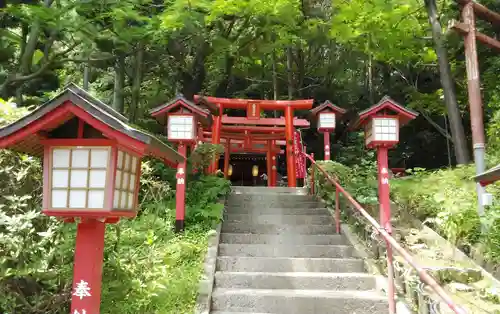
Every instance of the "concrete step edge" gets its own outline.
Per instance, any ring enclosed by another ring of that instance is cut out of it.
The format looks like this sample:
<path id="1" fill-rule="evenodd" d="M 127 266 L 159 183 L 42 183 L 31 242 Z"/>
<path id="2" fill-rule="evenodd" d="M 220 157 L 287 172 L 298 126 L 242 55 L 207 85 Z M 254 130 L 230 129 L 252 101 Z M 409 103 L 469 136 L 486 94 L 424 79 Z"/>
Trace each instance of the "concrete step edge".
<path id="1" fill-rule="evenodd" d="M 321 248 L 333 247 L 342 248 L 352 248 L 352 245 L 344 244 L 320 245 L 322 244 L 239 244 L 223 243 L 219 243 L 219 246 L 228 247 L 232 246 L 237 247 L 235 246 L 242 247 L 240 246 L 249 247 L 274 247 L 272 248 L 281 247 L 300 247 Z"/>
<path id="2" fill-rule="evenodd" d="M 272 260 L 277 261 L 281 260 L 286 261 L 294 260 L 299 261 L 307 260 L 316 261 L 327 261 L 340 262 L 344 262 L 348 261 L 353 262 L 364 261 L 360 258 L 352 257 L 338 258 L 316 257 L 266 257 L 258 256 L 254 257 L 244 256 L 218 256 L 217 259 L 253 259 Z"/>
<path id="3" fill-rule="evenodd" d="M 375 291 L 340 290 L 315 290 L 293 289 L 257 289 L 223 288 L 216 287 L 212 293 L 213 298 L 217 298 L 218 296 L 231 295 L 260 296 L 291 297 L 310 298 L 317 299 L 321 298 L 330 299 L 360 299 L 378 301 L 387 301 L 387 297 L 380 293 Z"/>
<path id="4" fill-rule="evenodd" d="M 313 238 L 311 237 L 318 238 L 316 237 L 327 238 L 343 238 L 345 237 L 341 234 L 333 233 L 335 234 L 291 234 L 291 236 L 298 238 L 309 237 Z M 266 234 L 264 233 L 260 234 L 251 233 L 225 232 L 221 232 L 221 237 L 222 235 L 229 236 L 239 236 L 243 235 L 252 236 L 260 236 L 258 235 L 267 236 L 279 236 L 276 234 Z"/>
<path id="5" fill-rule="evenodd" d="M 358 278 L 362 279 L 369 278 L 373 278 L 375 281 L 376 276 L 366 273 L 342 273 L 320 272 L 247 272 L 225 271 L 217 271 L 215 275 L 218 276 L 243 276 L 247 277 L 256 276 L 282 277 L 312 278 L 331 278 L 333 279 L 341 277 Z"/>

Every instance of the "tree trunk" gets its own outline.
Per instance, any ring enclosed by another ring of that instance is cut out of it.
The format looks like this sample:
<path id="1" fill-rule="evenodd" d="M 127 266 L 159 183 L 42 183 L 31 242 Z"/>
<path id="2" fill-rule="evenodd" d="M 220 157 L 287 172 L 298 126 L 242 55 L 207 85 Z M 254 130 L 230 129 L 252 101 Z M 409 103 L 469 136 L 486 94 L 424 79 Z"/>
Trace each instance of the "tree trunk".
<path id="1" fill-rule="evenodd" d="M 122 56 L 118 56 L 115 67 L 115 77 L 114 88 L 113 103 L 113 107 L 118 113 L 123 113 L 124 109 L 124 96 L 125 74 L 125 58 Z"/>
<path id="2" fill-rule="evenodd" d="M 437 11 L 436 0 L 424 0 L 428 15 L 430 25 L 431 25 L 434 43 L 438 59 L 440 74 L 440 78 L 444 93 L 444 97 L 449 118 L 450 129 L 453 141 L 457 164 L 467 164 L 470 160 L 469 153 L 466 142 L 464 130 L 461 117 L 457 103 L 455 89 L 449 64 L 446 50 L 444 42 L 442 38 L 442 28 L 439 20 Z"/>
<path id="3" fill-rule="evenodd" d="M 273 93 L 273 98 L 274 100 L 278 100 L 278 82 L 277 75 L 276 54 L 275 49 L 273 49 L 272 54 L 272 73 Z M 275 110 L 274 113 L 274 117 L 277 118 L 278 116 L 278 111 Z"/>
<path id="4" fill-rule="evenodd" d="M 137 49 L 135 59 L 133 79 L 131 93 L 131 103 L 129 109 L 129 118 L 132 123 L 136 122 L 137 114 L 137 110 L 139 107 L 140 89 L 142 81 L 142 74 L 144 54 L 144 44 L 139 42 Z"/>
<path id="5" fill-rule="evenodd" d="M 292 63 L 293 59 L 293 53 L 291 47 L 287 47 L 287 71 L 288 99 L 293 99 L 294 90 L 293 81 Z"/>

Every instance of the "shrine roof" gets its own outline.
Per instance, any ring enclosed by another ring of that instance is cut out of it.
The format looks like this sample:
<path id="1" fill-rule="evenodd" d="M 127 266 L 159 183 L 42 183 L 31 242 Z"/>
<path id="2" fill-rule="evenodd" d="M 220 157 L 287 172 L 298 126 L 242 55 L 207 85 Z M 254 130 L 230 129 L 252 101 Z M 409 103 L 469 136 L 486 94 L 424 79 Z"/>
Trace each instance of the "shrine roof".
<path id="1" fill-rule="evenodd" d="M 500 180 L 500 164 L 474 177 L 474 180 L 484 186 L 491 184 L 499 180 Z"/>
<path id="2" fill-rule="evenodd" d="M 147 132 L 134 128 L 128 124 L 128 119 L 86 91 L 71 83 L 65 87 L 63 91 L 56 96 L 22 118 L 0 129 L 0 148 L 6 148 L 36 156 L 43 156 L 43 145 L 40 141 L 46 138 L 40 133 L 53 130 L 76 117 L 80 119 L 97 130 L 102 132 L 104 136 L 115 140 L 120 144 L 126 147 L 132 145 L 134 149 L 142 149 L 142 153 L 166 160 L 172 163 L 178 163 L 184 158 L 171 147 Z"/>
<path id="3" fill-rule="evenodd" d="M 156 118 L 161 122 L 165 121 L 164 117 L 171 111 L 180 107 L 186 108 L 187 109 L 194 114 L 207 126 L 211 124 L 211 114 L 210 110 L 204 108 L 188 100 L 182 95 L 177 95 L 174 99 L 169 102 L 154 108 L 149 111 L 150 115 Z"/>
<path id="4" fill-rule="evenodd" d="M 311 116 L 316 117 L 321 111 L 329 109 L 335 113 L 339 115 L 341 115 L 347 112 L 347 110 L 343 108 L 337 106 L 332 103 L 328 100 L 327 99 L 324 103 L 310 110 L 310 115 L 313 115 Z"/>
<path id="5" fill-rule="evenodd" d="M 362 126 L 367 122 L 368 118 L 380 112 L 385 110 L 389 110 L 395 112 L 399 119 L 401 126 L 416 118 L 420 113 L 404 107 L 392 99 L 388 96 L 384 96 L 378 103 L 358 113 L 357 119 L 353 121 L 350 125 L 349 129 L 353 130 L 358 128 Z"/>

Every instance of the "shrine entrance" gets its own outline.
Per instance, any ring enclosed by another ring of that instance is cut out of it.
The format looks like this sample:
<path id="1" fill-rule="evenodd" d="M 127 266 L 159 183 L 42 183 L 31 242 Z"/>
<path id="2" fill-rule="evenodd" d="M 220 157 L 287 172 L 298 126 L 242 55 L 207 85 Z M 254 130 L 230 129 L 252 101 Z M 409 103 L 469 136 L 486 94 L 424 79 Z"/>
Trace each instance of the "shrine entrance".
<path id="1" fill-rule="evenodd" d="M 265 160 L 265 167 L 260 166 L 256 163 L 249 167 L 252 174 L 252 183 L 256 185 L 259 181 L 261 174 L 265 173 L 267 177 L 266 184 L 271 187 L 277 185 L 279 175 L 277 169 L 277 155 L 286 153 L 286 174 L 289 187 L 297 187 L 296 160 L 297 147 L 294 147 L 294 141 L 297 142 L 297 137 L 295 132 L 296 128 L 307 128 L 311 125 L 307 120 L 294 118 L 294 110 L 308 110 L 312 108 L 313 100 L 290 100 L 285 101 L 219 98 L 195 95 L 195 100 L 197 104 L 211 111 L 213 122 L 209 128 L 201 126 L 198 141 L 224 145 L 223 163 L 220 163 L 218 156 L 208 171 L 214 173 L 218 169 L 224 169 L 225 178 L 230 178 L 235 173 L 230 156 L 234 154 L 243 154 L 253 156 L 259 156 Z M 246 117 L 231 117 L 223 114 L 224 109 L 235 109 L 246 110 Z M 278 118 L 269 118 L 261 117 L 262 111 L 284 111 L 284 117 Z M 241 174 L 241 182 L 246 185 L 248 169 L 244 170 Z M 248 168 L 252 159 L 248 159 L 246 163 L 238 162 Z M 238 184 L 236 177 L 234 182 Z M 304 171 L 303 165 L 300 170 Z"/>

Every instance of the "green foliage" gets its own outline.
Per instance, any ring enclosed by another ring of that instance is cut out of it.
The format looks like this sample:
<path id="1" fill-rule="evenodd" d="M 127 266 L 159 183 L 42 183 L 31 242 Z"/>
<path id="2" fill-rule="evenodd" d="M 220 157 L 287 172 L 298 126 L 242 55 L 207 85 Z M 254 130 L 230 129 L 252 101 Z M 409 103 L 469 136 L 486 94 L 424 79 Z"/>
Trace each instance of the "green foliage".
<path id="1" fill-rule="evenodd" d="M 367 157 L 359 159 L 359 163 L 349 167 L 334 161 L 318 161 L 317 164 L 323 168 L 331 177 L 336 180 L 354 197 L 361 203 L 369 205 L 376 204 L 378 199 L 377 192 L 377 178 L 376 165 L 373 159 L 373 153 L 368 153 Z M 329 184 L 324 175 L 321 171 L 315 169 L 315 180 L 319 195 L 331 205 L 335 203 L 335 187 Z M 309 173 L 314 170 L 310 167 Z"/>
<path id="2" fill-rule="evenodd" d="M 445 169 L 429 172 L 418 170 L 412 172 L 412 177 L 391 180 L 391 192 L 393 200 L 399 205 L 403 215 L 419 219 L 427 223 L 435 230 L 467 253 L 474 247 L 480 245 L 486 259 L 496 263 L 500 262 L 500 252 L 499 248 L 500 240 L 500 205 L 488 206 L 485 217 L 480 218 L 477 212 L 477 202 L 475 182 L 471 179 L 475 173 L 474 166 L 464 166 L 453 169 Z M 488 191 L 494 195 L 500 195 L 500 188 L 496 185 L 487 187 Z M 487 230 L 486 234 L 481 234 L 480 229 L 481 220 Z"/>
<path id="3" fill-rule="evenodd" d="M 208 166 L 212 163 L 216 155 L 221 155 L 224 151 L 224 146 L 219 144 L 203 143 L 199 143 L 196 148 L 193 152 L 189 157 L 188 161 L 189 161 L 193 169 L 197 170 L 198 172 L 203 173 Z"/>

